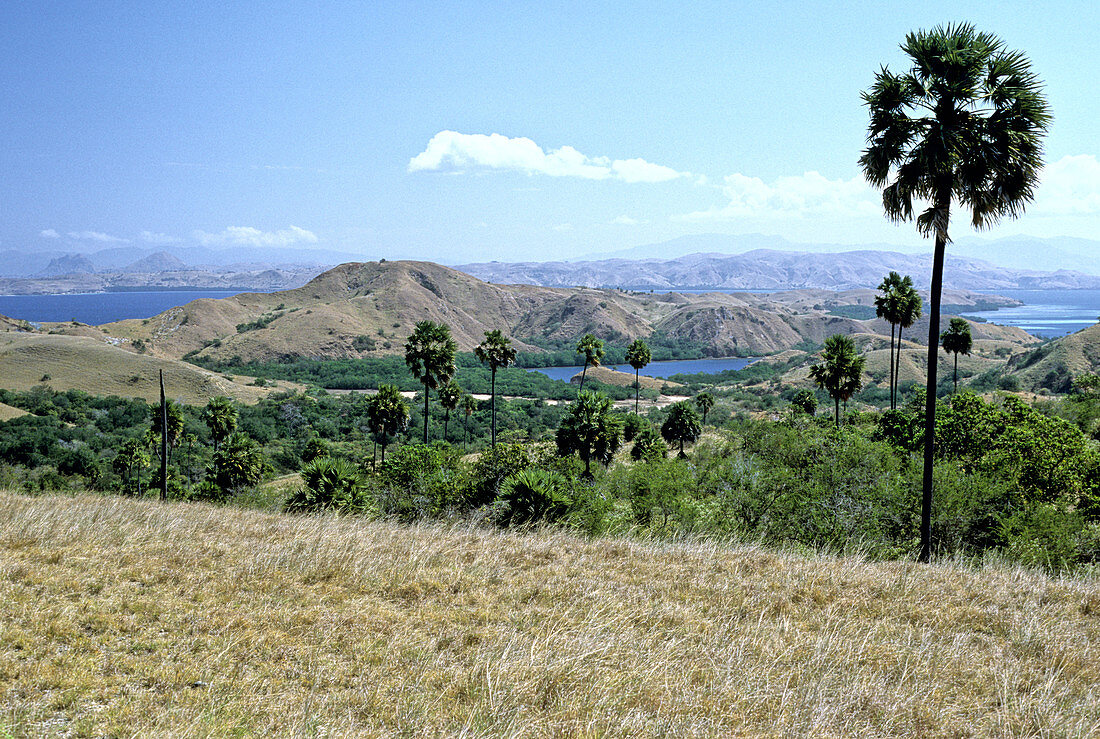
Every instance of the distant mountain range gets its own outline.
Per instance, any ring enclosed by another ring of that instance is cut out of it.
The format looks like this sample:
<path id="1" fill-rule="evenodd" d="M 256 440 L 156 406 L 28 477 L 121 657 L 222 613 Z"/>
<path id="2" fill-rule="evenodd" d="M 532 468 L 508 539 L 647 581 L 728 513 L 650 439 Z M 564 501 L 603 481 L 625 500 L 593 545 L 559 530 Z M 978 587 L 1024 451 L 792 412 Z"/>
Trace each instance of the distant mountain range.
<path id="1" fill-rule="evenodd" d="M 481 279 L 500 284 L 526 284 L 557 287 L 618 287 L 632 289 L 655 289 L 776 290 L 814 288 L 832 290 L 875 287 L 889 271 L 912 275 L 917 286 L 929 284 L 932 254 L 906 254 L 893 251 L 860 250 L 837 253 L 820 253 L 758 249 L 741 254 L 697 253 L 670 259 L 610 259 L 574 262 L 483 263 L 462 265 L 456 268 Z M 1100 277 L 1069 270 L 1045 271 L 999 267 L 989 262 L 965 257 L 948 256 L 945 261 L 944 288 L 976 290 L 1021 289 L 1100 289 Z"/>

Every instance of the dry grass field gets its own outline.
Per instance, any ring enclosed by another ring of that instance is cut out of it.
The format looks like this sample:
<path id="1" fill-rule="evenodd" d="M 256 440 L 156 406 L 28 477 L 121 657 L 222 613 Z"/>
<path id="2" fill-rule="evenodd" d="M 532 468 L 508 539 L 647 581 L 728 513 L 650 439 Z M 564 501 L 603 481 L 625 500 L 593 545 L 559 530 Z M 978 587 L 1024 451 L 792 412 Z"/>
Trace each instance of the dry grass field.
<path id="1" fill-rule="evenodd" d="M 434 736 L 1087 736 L 1100 734 L 1100 587 L 1095 579 L 1057 579 L 1017 569 L 887 563 L 777 552 L 753 546 L 584 540 L 559 532 L 507 533 L 469 527 L 409 527 L 337 517 L 302 518 L 247 510 L 86 496 L 35 498 L 0 493 L 0 736 Z"/>

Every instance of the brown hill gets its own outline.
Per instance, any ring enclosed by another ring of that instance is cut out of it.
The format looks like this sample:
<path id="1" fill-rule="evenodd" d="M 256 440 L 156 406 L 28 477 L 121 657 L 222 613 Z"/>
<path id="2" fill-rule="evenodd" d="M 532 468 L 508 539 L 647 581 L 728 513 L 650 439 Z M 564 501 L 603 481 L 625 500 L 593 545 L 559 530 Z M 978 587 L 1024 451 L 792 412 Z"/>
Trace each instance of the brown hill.
<path id="1" fill-rule="evenodd" d="M 1030 352 L 1015 355 L 1009 361 L 1007 369 L 1018 377 L 1022 389 L 1033 390 L 1045 388 L 1058 392 L 1068 391 L 1073 378 L 1085 374 L 1100 373 L 1100 324 L 1096 324 L 1042 346 Z"/>
<path id="2" fill-rule="evenodd" d="M 587 380 L 592 380 L 609 385 L 633 388 L 636 376 L 632 373 L 622 372 L 601 366 L 589 367 L 585 376 Z M 681 384 L 658 378 L 639 375 L 638 382 L 641 389 L 651 389 L 659 391 L 666 387 L 673 388 L 683 387 Z M 569 380 L 574 384 L 580 384 L 582 372 L 578 372 Z"/>
<path id="3" fill-rule="evenodd" d="M 654 294 L 613 289 L 563 288 L 490 284 L 448 267 L 426 262 L 399 261 L 344 264 L 320 275 L 301 288 L 275 293 L 249 293 L 218 300 L 197 300 L 149 319 L 121 321 L 100 327 L 107 338 L 128 347 L 142 347 L 158 357 L 181 357 L 188 354 L 219 360 L 268 361 L 302 357 L 337 358 L 399 353 L 416 322 L 427 319 L 448 324 L 461 351 L 469 351 L 481 341 L 485 331 L 499 328 L 514 339 L 519 349 L 535 349 L 524 340 L 541 339 L 573 341 L 589 331 L 606 340 L 627 341 L 660 331 L 673 338 L 702 343 L 713 356 L 774 354 L 808 341 L 818 343 L 833 333 L 889 333 L 888 325 L 829 314 L 824 307 L 797 299 L 784 303 L 759 294 Z M 989 329 L 998 338 L 1020 346 L 1033 338 L 1017 329 Z M 78 327 L 58 326 L 56 330 L 75 334 Z"/>

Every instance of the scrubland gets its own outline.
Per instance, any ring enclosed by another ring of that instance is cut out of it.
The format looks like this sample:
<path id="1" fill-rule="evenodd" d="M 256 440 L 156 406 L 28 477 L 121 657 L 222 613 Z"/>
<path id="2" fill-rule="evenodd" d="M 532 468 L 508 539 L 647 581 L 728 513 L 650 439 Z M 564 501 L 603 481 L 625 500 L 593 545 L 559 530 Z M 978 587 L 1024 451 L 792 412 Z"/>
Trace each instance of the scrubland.
<path id="1" fill-rule="evenodd" d="M 236 508 L 85 495 L 28 497 L 4 492 L 0 502 L 0 736 L 453 735 L 476 736 L 1091 736 L 1100 732 L 1100 586 L 1092 576 L 1058 577 L 991 562 L 979 568 L 945 561 L 930 566 L 768 549 L 750 544 L 579 538 L 562 530 L 500 531 L 467 524 L 400 525 L 354 517 L 301 517 Z"/>

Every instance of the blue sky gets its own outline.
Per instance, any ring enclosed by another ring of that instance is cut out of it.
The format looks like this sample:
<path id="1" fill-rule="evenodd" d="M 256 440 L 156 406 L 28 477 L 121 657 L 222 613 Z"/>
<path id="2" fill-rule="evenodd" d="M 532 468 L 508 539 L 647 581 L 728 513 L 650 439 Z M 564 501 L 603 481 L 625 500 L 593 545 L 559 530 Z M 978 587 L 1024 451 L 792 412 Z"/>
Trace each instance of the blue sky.
<path id="1" fill-rule="evenodd" d="M 859 97 L 880 65 L 905 66 L 898 45 L 909 30 L 966 20 L 1027 54 L 1045 85 L 1055 120 L 1046 145 L 1048 164 L 1036 203 L 1025 216 L 985 235 L 1100 237 L 1100 97 L 1094 93 L 1100 59 L 1093 42 L 1100 16 L 1095 2 L 769 3 L 623 3 L 104 2 L 5 2 L 1 8 L 0 84 L 6 95 L 0 110 L 0 248 L 88 251 L 115 245 L 278 245 L 340 249 L 372 258 L 416 257 L 444 262 L 570 258 L 700 233 L 765 233 L 798 240 L 926 247 L 911 225 L 889 225 L 857 172 L 867 119 Z M 961 218 L 952 235 L 970 235 Z"/>

